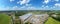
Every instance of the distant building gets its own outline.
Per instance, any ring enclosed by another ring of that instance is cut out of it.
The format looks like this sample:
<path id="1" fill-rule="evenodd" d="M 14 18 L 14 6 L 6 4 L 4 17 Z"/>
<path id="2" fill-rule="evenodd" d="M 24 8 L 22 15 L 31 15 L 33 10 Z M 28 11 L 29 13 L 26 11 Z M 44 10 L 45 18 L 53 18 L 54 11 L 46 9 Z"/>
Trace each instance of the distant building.
<path id="1" fill-rule="evenodd" d="M 22 24 L 27 23 L 25 22 L 29 22 L 33 24 L 42 24 L 46 21 L 44 20 L 47 20 L 49 16 L 48 14 L 37 14 L 30 13 L 23 15 L 19 17 L 21 21 Z"/>

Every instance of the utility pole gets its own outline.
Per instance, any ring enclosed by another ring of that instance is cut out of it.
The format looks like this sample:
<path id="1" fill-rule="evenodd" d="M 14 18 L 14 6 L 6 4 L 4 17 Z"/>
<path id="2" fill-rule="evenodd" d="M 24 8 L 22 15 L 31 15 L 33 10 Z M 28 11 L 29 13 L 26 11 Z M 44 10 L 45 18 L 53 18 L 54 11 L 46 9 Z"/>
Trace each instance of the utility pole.
<path id="1" fill-rule="evenodd" d="M 15 24 L 15 13 L 13 12 L 11 12 L 11 24 Z"/>

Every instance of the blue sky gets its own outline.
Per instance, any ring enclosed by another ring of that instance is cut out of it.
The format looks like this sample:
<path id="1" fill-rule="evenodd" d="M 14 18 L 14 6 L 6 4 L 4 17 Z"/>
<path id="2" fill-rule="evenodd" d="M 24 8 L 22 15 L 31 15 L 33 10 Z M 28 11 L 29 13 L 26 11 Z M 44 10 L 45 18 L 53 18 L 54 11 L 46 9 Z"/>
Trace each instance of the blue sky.
<path id="1" fill-rule="evenodd" d="M 60 10 L 60 0 L 0 0 L 0 11 L 7 10 Z"/>

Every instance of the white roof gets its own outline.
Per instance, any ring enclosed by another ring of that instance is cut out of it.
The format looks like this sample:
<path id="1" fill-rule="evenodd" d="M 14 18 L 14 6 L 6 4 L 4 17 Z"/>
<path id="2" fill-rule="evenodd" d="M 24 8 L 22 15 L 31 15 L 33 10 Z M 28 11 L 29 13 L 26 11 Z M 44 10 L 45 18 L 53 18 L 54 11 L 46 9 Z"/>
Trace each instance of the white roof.
<path id="1" fill-rule="evenodd" d="M 48 14 L 37 14 L 34 16 L 48 16 Z"/>
<path id="2" fill-rule="evenodd" d="M 33 15 L 31 14 L 33 13 L 29 13 L 21 16 L 18 17 L 23 20 L 24 20 Z"/>

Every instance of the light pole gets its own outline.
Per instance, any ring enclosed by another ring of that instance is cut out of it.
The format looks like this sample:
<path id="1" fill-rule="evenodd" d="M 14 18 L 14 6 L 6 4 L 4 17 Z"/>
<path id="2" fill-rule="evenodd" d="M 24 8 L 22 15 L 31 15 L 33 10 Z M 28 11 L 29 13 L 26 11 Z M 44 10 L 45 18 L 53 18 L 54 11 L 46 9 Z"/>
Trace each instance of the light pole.
<path id="1" fill-rule="evenodd" d="M 13 12 L 11 12 L 10 16 L 11 14 L 11 24 L 15 24 L 15 13 Z"/>

